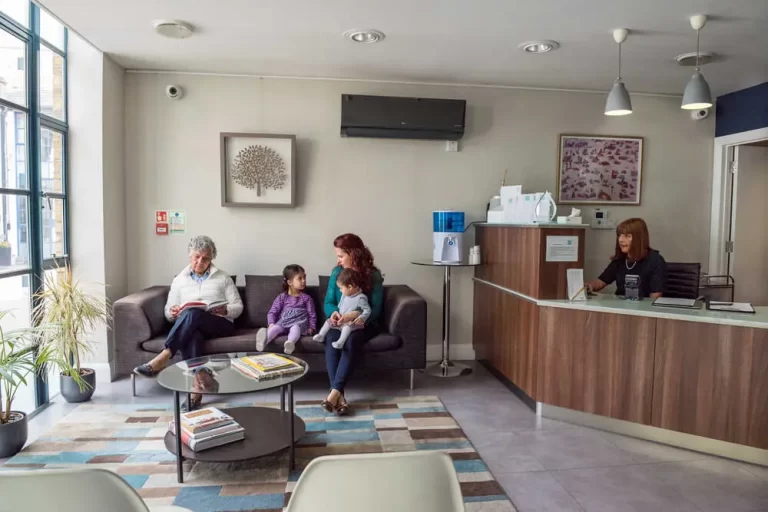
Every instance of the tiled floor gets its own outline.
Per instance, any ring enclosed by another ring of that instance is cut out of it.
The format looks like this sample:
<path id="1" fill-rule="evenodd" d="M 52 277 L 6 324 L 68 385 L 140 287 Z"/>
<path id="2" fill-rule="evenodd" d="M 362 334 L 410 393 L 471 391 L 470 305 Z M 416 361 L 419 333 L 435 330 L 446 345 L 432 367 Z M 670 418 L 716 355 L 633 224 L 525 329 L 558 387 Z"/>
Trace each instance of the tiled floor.
<path id="1" fill-rule="evenodd" d="M 440 380 L 417 373 L 415 391 L 408 391 L 408 372 L 400 372 L 369 379 L 357 378 L 347 393 L 350 400 L 380 395 L 436 395 L 441 398 L 521 512 L 570 511 L 603 512 L 672 512 L 768 512 L 768 468 L 754 466 L 538 417 L 483 368 L 477 366 L 471 376 L 449 380 Z M 132 398 L 129 379 L 125 379 L 108 385 L 99 383 L 93 401 L 106 403 L 169 402 L 171 396 L 153 382 L 144 380 L 137 383 L 140 397 Z M 58 401 L 30 422 L 30 437 L 34 439 L 76 406 Z M 321 376 L 310 376 L 297 389 L 297 399 L 312 399 L 324 396 L 327 384 Z M 275 393 L 240 398 L 249 401 L 278 399 Z"/>

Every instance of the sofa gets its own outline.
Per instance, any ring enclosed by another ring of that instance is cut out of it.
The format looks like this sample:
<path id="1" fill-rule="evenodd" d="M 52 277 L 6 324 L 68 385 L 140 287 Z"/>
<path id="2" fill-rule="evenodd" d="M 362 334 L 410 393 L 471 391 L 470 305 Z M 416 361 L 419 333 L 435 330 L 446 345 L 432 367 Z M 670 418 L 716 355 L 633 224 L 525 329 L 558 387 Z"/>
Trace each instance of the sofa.
<path id="1" fill-rule="evenodd" d="M 378 322 L 382 331 L 363 347 L 361 359 L 356 371 L 420 370 L 426 366 L 426 333 L 427 311 L 425 300 L 409 287 L 404 285 L 385 285 L 384 290 L 384 307 Z M 166 336 L 171 326 L 164 316 L 164 309 L 170 286 L 153 286 L 118 300 L 113 304 L 114 324 L 114 364 L 117 377 L 129 375 L 135 367 L 148 361 L 163 349 Z M 246 285 L 238 287 L 244 306 L 243 312 L 235 322 L 236 332 L 233 336 L 206 340 L 203 351 L 207 354 L 254 351 L 257 330 L 266 326 L 268 311 L 274 299 L 282 290 L 282 276 L 258 276 L 246 275 Z M 297 344 L 294 354 L 308 362 L 311 371 L 325 371 L 324 345 L 305 335 Z M 308 286 L 305 291 L 313 298 L 316 306 L 319 328 L 326 319 L 322 305 L 329 277 L 320 275 L 320 286 Z M 287 337 L 281 336 L 267 346 L 267 350 L 280 352 Z M 411 388 L 413 385 L 413 373 L 411 373 Z M 180 361 L 180 353 L 174 359 Z"/>

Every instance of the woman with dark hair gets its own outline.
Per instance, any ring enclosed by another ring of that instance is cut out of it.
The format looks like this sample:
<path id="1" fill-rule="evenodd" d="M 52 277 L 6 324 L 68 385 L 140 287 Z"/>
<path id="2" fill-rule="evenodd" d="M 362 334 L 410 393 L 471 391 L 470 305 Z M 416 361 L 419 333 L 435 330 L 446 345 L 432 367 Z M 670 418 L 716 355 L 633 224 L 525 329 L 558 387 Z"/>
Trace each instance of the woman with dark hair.
<path id="1" fill-rule="evenodd" d="M 358 329 L 351 332 L 347 341 L 341 349 L 334 348 L 333 343 L 341 336 L 341 330 L 331 329 L 325 338 L 325 351 L 327 368 L 331 389 L 327 397 L 321 404 L 327 412 L 334 412 L 340 416 L 348 413 L 349 407 L 344 395 L 344 389 L 356 363 L 363 345 L 378 333 L 377 321 L 381 313 L 383 305 L 383 276 L 375 265 L 372 253 L 359 237 L 353 234 L 343 234 L 335 239 L 333 244 L 337 259 L 337 265 L 331 273 L 324 302 L 324 312 L 332 325 L 354 321 Z M 361 291 L 369 298 L 371 312 L 367 319 L 359 318 L 362 312 L 356 311 L 340 315 L 338 308 L 342 296 L 337 280 L 342 269 L 351 269 L 359 274 Z"/>
<path id="2" fill-rule="evenodd" d="M 660 297 L 664 290 L 666 278 L 666 262 L 659 252 L 650 248 L 648 227 L 642 218 L 631 218 L 620 223 L 616 229 L 617 239 L 614 255 L 611 262 L 598 279 L 587 284 L 587 288 L 592 291 L 599 291 L 615 281 L 616 285 L 616 295 L 625 295 L 625 281 L 628 275 L 634 279 L 639 277 L 639 289 L 641 298 L 650 297 L 654 299 Z"/>

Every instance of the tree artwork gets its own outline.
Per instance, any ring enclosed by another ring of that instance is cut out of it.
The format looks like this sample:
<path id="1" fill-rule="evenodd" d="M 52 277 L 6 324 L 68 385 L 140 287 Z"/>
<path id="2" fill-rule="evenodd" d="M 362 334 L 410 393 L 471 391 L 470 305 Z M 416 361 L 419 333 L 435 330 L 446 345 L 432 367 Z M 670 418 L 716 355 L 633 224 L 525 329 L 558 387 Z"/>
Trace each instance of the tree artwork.
<path id="1" fill-rule="evenodd" d="M 266 189 L 279 190 L 285 186 L 287 181 L 286 166 L 281 156 L 274 150 L 266 146 L 258 145 L 251 145 L 238 152 L 233 161 L 231 169 L 232 179 L 238 184 L 247 188 L 256 190 L 257 196 L 262 197 L 262 191 Z"/>

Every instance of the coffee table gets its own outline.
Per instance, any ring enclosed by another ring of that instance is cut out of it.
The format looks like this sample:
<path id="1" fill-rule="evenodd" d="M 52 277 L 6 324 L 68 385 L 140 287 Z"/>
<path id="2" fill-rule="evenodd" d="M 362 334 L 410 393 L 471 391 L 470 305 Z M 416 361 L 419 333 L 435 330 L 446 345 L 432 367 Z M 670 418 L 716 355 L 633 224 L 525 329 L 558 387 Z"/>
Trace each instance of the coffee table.
<path id="1" fill-rule="evenodd" d="M 258 458 L 290 447 L 290 470 L 295 468 L 295 444 L 304 434 L 306 430 L 304 421 L 294 414 L 293 384 L 303 378 L 309 370 L 309 365 L 301 359 L 291 356 L 284 356 L 303 366 L 303 372 L 283 377 L 259 380 L 248 377 L 232 366 L 231 360 L 257 354 L 248 352 L 210 355 L 177 363 L 162 370 L 156 379 L 160 385 L 174 392 L 174 418 L 176 425 L 180 425 L 180 394 L 185 393 L 189 404 L 189 394 L 216 395 L 239 394 L 270 390 L 280 388 L 280 410 L 266 407 L 238 407 L 221 409 L 245 429 L 245 439 L 240 441 L 198 452 L 193 451 L 181 441 L 181 437 L 168 432 L 164 439 L 166 448 L 176 455 L 178 483 L 183 483 L 183 459 L 207 462 L 231 462 Z M 202 371 L 206 372 L 205 378 L 196 378 L 195 374 Z M 286 412 L 286 389 L 288 393 L 288 409 Z"/>

